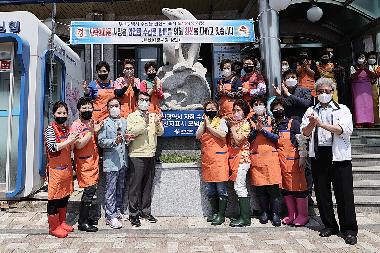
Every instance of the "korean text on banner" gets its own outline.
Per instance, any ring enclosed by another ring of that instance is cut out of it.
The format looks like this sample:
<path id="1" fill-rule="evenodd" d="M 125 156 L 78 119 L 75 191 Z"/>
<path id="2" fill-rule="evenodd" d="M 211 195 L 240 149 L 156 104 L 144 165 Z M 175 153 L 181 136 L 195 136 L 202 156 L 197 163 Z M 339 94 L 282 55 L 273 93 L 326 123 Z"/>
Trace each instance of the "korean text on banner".
<path id="1" fill-rule="evenodd" d="M 177 43 L 239 43 L 254 42 L 255 38 L 253 20 L 167 20 L 165 21 L 71 21 L 71 28 L 70 37 L 71 44 L 154 44 Z"/>

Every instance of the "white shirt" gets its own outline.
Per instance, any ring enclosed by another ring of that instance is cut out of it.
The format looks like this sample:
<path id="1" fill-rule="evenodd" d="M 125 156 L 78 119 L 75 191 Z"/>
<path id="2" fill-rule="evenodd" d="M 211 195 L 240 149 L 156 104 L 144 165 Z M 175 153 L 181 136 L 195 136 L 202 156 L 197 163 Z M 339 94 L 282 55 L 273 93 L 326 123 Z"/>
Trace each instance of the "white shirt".
<path id="1" fill-rule="evenodd" d="M 315 107 L 318 111 L 318 116 L 322 123 L 326 123 L 332 125 L 332 115 L 333 109 L 337 110 L 337 108 L 333 102 L 330 102 L 328 106 L 324 108 L 319 104 Z M 333 136 L 331 132 L 319 127 L 318 130 L 318 146 L 332 146 L 333 138 Z"/>
<path id="2" fill-rule="evenodd" d="M 338 125 L 342 128 L 343 132 L 339 135 L 340 134 L 333 134 L 332 147 L 333 161 L 344 161 L 351 160 L 351 148 L 350 137 L 352 134 L 353 130 L 352 115 L 349 109 L 345 105 L 339 104 L 338 107 L 334 104 L 334 107 L 331 114 L 332 121 L 332 125 Z M 301 134 L 303 129 L 309 124 L 309 118 L 308 118 L 311 114 L 318 115 L 318 110 L 317 108 L 321 105 L 317 105 L 308 108 L 303 117 L 301 125 Z M 310 136 L 305 136 L 309 141 L 309 157 L 315 157 L 314 140 L 315 132 L 315 128 Z"/>

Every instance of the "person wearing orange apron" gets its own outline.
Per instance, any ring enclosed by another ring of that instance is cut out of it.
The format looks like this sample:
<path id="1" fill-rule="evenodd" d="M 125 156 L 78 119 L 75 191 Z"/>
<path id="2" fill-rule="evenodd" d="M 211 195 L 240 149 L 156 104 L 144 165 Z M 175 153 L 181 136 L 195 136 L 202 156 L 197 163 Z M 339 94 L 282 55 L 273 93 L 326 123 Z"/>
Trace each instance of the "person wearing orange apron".
<path id="1" fill-rule="evenodd" d="M 96 66 L 96 70 L 98 75 L 98 79 L 91 81 L 88 85 L 87 81 L 83 81 L 84 95 L 85 97 L 89 97 L 93 102 L 94 109 L 93 113 L 93 117 L 92 117 L 95 122 L 100 122 L 105 119 L 109 116 L 107 107 L 107 103 L 111 98 L 115 97 L 115 94 L 113 81 L 108 79 L 109 71 L 110 73 L 110 67 L 107 62 L 101 61 Z"/>
<path id="2" fill-rule="evenodd" d="M 297 84 L 301 87 L 309 89 L 311 92 L 311 94 L 314 98 L 316 95 L 315 90 L 314 85 L 315 87 L 315 77 L 318 73 L 318 71 L 315 63 L 308 59 L 308 53 L 305 51 L 301 51 L 299 57 L 299 61 L 297 64 L 297 71 L 299 79 Z"/>
<path id="3" fill-rule="evenodd" d="M 281 226 L 281 220 L 279 215 L 280 207 L 280 186 L 282 182 L 280 163 L 276 146 L 279 136 L 272 132 L 271 121 L 266 112 L 266 99 L 262 97 L 258 97 L 252 101 L 252 106 L 255 113 L 251 120 L 252 129 L 248 139 L 250 143 L 250 155 L 251 161 L 250 180 L 252 185 L 255 186 L 261 212 L 259 219 L 260 223 L 265 224 L 267 223 L 270 217 L 269 212 L 270 212 L 273 226 Z"/>
<path id="4" fill-rule="evenodd" d="M 244 58 L 243 63 L 243 67 L 245 74 L 245 75 L 241 77 L 241 80 L 243 84 L 243 90 L 244 94 L 243 98 L 250 106 L 252 97 L 259 96 L 264 96 L 266 93 L 266 84 L 264 78 L 255 68 L 255 62 L 256 62 L 254 58 L 248 56 L 248 57 Z"/>
<path id="5" fill-rule="evenodd" d="M 224 59 L 220 64 L 220 70 L 222 73 L 223 78 L 219 80 L 217 94 L 217 98 L 219 103 L 220 111 L 220 117 L 232 117 L 233 104 L 236 100 L 243 97 L 243 87 L 240 78 L 238 78 L 233 70 L 233 65 L 232 61 L 228 59 Z"/>
<path id="6" fill-rule="evenodd" d="M 320 77 L 323 77 L 331 79 L 336 85 L 336 89 L 333 97 L 335 101 L 338 101 L 338 87 L 337 82 L 335 76 L 335 72 L 336 72 L 335 68 L 335 64 L 330 60 L 329 52 L 327 51 L 323 51 L 321 56 L 321 60 L 317 65 L 317 67 L 319 74 Z M 340 89 L 339 92 L 340 94 Z"/>
<path id="7" fill-rule="evenodd" d="M 374 121 L 375 125 L 379 125 L 380 121 L 379 114 L 379 95 L 380 82 L 379 77 L 380 67 L 377 63 L 378 54 L 375 52 L 369 52 L 368 55 L 368 60 L 369 70 L 376 74 L 372 80 L 371 79 L 372 87 L 372 92 L 374 111 Z"/>
<path id="8" fill-rule="evenodd" d="M 250 195 L 249 197 L 246 182 L 246 178 L 250 165 L 250 160 L 248 136 L 250 133 L 251 128 L 247 118 L 250 112 L 250 106 L 242 99 L 234 101 L 233 110 L 233 117 L 228 119 L 229 131 L 229 156 L 230 180 L 234 182 L 234 189 L 239 200 L 239 204 L 240 214 L 239 218 L 230 222 L 230 226 L 235 227 L 251 226 Z"/>
<path id="9" fill-rule="evenodd" d="M 157 114 L 161 114 L 160 103 L 161 100 L 164 99 L 163 89 L 161 80 L 156 76 L 158 69 L 157 64 L 154 62 L 149 62 L 145 64 L 145 70 L 147 77 L 147 79 L 141 82 L 140 87 L 140 91 L 143 92 L 147 92 L 150 96 L 151 94 L 151 101 L 149 111 Z"/>
<path id="10" fill-rule="evenodd" d="M 134 112 L 137 108 L 137 97 L 139 92 L 140 86 L 140 79 L 134 77 L 135 71 L 135 63 L 133 59 L 126 59 L 124 62 L 123 76 L 116 79 L 115 84 L 115 93 L 116 97 L 118 97 L 121 102 L 121 117 L 127 118 L 130 113 Z"/>
<path id="11" fill-rule="evenodd" d="M 69 134 L 69 130 L 64 123 L 67 121 L 68 109 L 66 103 L 59 101 L 54 104 L 53 109 L 54 121 L 47 126 L 44 133 L 45 144 L 47 152 L 47 165 L 48 195 L 48 201 L 47 208 L 49 228 L 49 234 L 59 238 L 67 237 L 68 233 L 73 231 L 75 229 L 66 223 L 66 215 L 68 202 L 70 195 L 73 191 L 73 172 L 71 160 L 71 145 L 78 139 L 78 134 L 72 133 Z"/>
<path id="12" fill-rule="evenodd" d="M 229 178 L 228 157 L 228 150 L 226 136 L 228 132 L 228 128 L 225 119 L 219 117 L 218 112 L 219 107 L 217 103 L 213 101 L 207 101 L 204 106 L 204 120 L 197 129 L 196 138 L 201 141 L 202 171 L 202 179 L 206 184 L 207 194 L 211 207 L 211 214 L 207 218 L 207 222 L 211 222 L 212 225 L 221 225 L 225 220 L 225 213 L 228 195 L 227 192 L 227 182 Z"/>
<path id="13" fill-rule="evenodd" d="M 287 225 L 304 226 L 308 221 L 308 195 L 305 173 L 307 153 L 306 148 L 306 140 L 302 140 L 300 129 L 300 123 L 298 118 L 289 119 L 285 117 L 284 103 L 281 98 L 276 98 L 270 105 L 275 120 L 274 122 L 275 128 L 279 135 L 278 148 L 281 168 L 282 180 L 282 191 L 288 211 L 288 215 L 283 218 L 282 222 Z"/>
<path id="14" fill-rule="evenodd" d="M 98 230 L 96 226 L 97 218 L 95 214 L 97 210 L 97 205 L 94 197 L 96 193 L 99 176 L 99 155 L 96 140 L 96 135 L 102 126 L 104 121 L 96 125 L 92 118 L 93 108 L 92 102 L 89 98 L 83 97 L 78 100 L 77 108 L 80 112 L 80 117 L 78 120 L 74 121 L 71 127 L 71 131 L 79 133 L 80 137 L 75 143 L 74 152 L 74 158 L 76 169 L 76 173 L 79 187 L 84 188 L 80 206 L 80 210 L 78 224 L 78 229 L 82 231 L 91 232 L 95 232 Z"/>

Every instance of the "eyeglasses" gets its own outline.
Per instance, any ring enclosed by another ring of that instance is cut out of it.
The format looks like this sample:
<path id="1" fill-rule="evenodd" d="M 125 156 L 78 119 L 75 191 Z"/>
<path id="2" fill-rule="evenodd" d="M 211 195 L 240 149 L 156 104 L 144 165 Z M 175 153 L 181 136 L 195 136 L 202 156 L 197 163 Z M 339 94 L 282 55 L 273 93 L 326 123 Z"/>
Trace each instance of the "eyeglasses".
<path id="1" fill-rule="evenodd" d="M 334 91 L 332 90 L 326 90 L 320 89 L 322 90 L 317 90 L 317 94 L 322 94 L 323 93 L 330 94 Z"/>
<path id="2" fill-rule="evenodd" d="M 146 99 L 140 98 L 139 101 L 143 102 L 146 101 L 144 102 L 149 102 L 151 100 L 148 98 Z"/>
<path id="3" fill-rule="evenodd" d="M 134 68 L 132 67 L 126 67 L 128 68 L 124 68 L 124 70 L 134 70 Z"/>

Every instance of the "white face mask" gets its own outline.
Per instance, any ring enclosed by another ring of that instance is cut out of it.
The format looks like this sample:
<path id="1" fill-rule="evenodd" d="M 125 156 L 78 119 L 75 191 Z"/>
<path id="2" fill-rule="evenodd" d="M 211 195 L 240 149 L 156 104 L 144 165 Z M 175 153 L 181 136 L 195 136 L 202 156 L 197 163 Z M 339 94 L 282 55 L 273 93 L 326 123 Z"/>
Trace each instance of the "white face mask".
<path id="1" fill-rule="evenodd" d="M 297 79 L 291 78 L 287 78 L 289 79 L 286 79 L 285 83 L 287 87 L 292 88 L 296 87 L 297 83 L 298 83 Z"/>
<path id="2" fill-rule="evenodd" d="M 240 121 L 244 118 L 243 117 L 240 113 L 235 113 L 233 116 L 234 120 L 239 121 Z"/>
<path id="3" fill-rule="evenodd" d="M 232 73 L 230 69 L 224 69 L 222 72 L 222 76 L 225 77 L 229 77 L 231 74 Z"/>
<path id="4" fill-rule="evenodd" d="M 363 64 L 365 60 L 363 59 L 358 59 L 357 63 L 359 64 Z"/>
<path id="5" fill-rule="evenodd" d="M 150 102 L 148 101 L 138 101 L 138 108 L 142 111 L 147 111 L 150 105 Z"/>
<path id="6" fill-rule="evenodd" d="M 323 93 L 318 95 L 318 99 L 320 103 L 325 104 L 329 103 L 332 99 L 332 94 L 329 94 Z"/>
<path id="7" fill-rule="evenodd" d="M 372 65 L 376 64 L 376 59 L 371 59 L 373 58 L 369 59 L 368 58 L 368 62 L 371 66 Z"/>
<path id="8" fill-rule="evenodd" d="M 114 118 L 118 118 L 120 115 L 120 108 L 118 107 L 112 107 L 109 111 L 111 117 Z"/>
<path id="9" fill-rule="evenodd" d="M 266 109 L 264 105 L 257 105 L 259 106 L 254 106 L 253 108 L 254 112 L 258 115 L 263 115 L 265 113 Z"/>
<path id="10" fill-rule="evenodd" d="M 289 70 L 289 66 L 287 65 L 282 65 L 282 72 L 284 72 L 288 70 Z"/>

